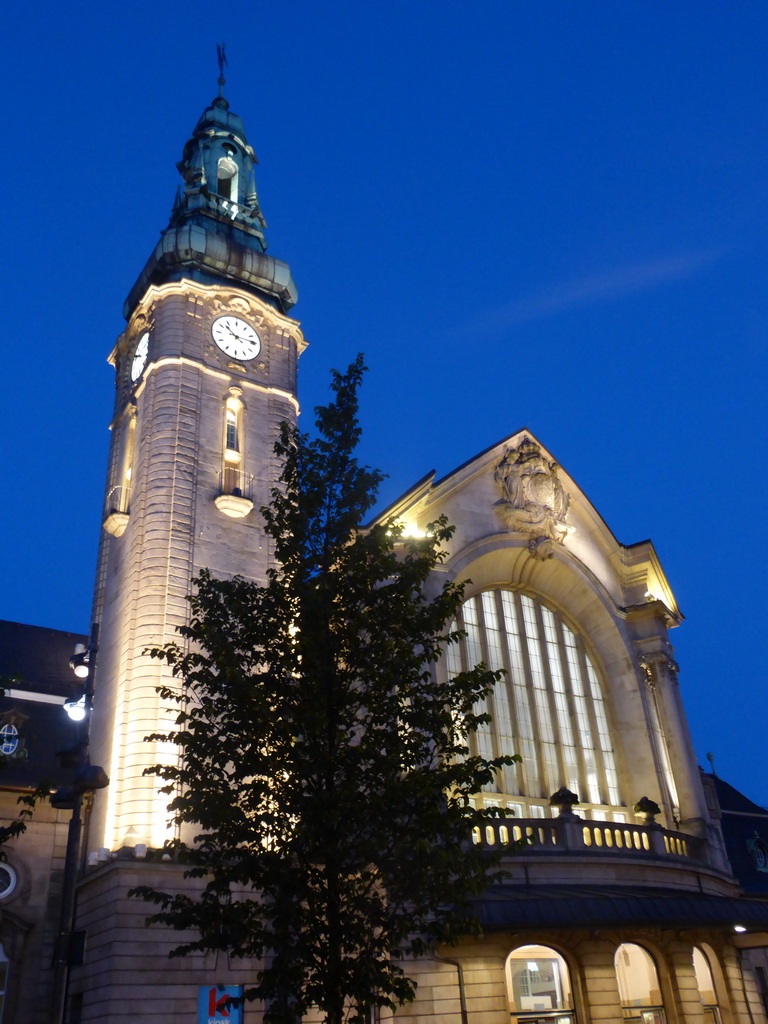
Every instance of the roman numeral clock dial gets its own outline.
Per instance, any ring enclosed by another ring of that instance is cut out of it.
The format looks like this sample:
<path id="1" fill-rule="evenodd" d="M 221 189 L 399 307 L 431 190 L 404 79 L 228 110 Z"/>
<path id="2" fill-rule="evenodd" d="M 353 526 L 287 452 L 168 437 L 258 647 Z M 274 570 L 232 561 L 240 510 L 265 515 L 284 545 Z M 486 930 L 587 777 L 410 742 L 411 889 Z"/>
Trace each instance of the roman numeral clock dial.
<path id="1" fill-rule="evenodd" d="M 226 315 L 216 319 L 212 324 L 211 333 L 214 342 L 223 352 L 233 358 L 241 360 L 251 360 L 257 356 L 261 348 L 261 342 L 255 329 L 241 318 L 231 315 Z"/>

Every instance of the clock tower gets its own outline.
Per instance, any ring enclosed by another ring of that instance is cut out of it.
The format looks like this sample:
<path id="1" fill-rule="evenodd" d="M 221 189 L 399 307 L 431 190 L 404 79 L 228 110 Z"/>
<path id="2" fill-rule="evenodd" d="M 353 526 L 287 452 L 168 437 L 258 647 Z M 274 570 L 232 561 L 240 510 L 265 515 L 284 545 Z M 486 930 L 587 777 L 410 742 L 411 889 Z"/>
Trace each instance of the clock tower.
<path id="1" fill-rule="evenodd" d="M 101 624 L 91 748 L 93 762 L 104 766 L 111 780 L 109 788 L 97 794 L 86 845 L 92 858 L 128 848 L 158 848 L 169 835 L 166 795 L 158 792 L 162 782 L 142 773 L 147 767 L 176 757 L 175 750 L 144 738 L 169 727 L 173 720 L 156 689 L 171 680 L 167 669 L 145 652 L 176 638 L 176 627 L 186 622 L 191 581 L 203 567 L 222 577 L 236 574 L 263 582 L 272 551 L 257 510 L 268 501 L 279 472 L 272 449 L 282 421 L 295 423 L 298 412 L 296 393 L 297 359 L 305 345 L 298 323 L 288 315 L 298 296 L 288 265 L 266 254 L 265 227 L 255 183 L 256 156 L 247 139 L 241 118 L 230 110 L 221 76 L 218 95 L 202 114 L 177 166 L 182 178 L 169 221 L 123 307 L 127 324 L 110 357 L 116 372 L 116 392 L 93 620 Z"/>

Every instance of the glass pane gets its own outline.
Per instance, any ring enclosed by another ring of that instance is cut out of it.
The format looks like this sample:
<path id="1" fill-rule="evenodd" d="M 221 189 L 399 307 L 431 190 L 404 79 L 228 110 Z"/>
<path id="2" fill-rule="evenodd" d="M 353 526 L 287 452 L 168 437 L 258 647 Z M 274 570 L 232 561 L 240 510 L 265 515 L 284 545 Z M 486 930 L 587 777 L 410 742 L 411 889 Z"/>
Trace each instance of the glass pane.
<path id="1" fill-rule="evenodd" d="M 618 948 L 615 955 L 615 964 L 617 980 L 622 1006 L 625 1011 L 625 1018 L 628 1017 L 626 1009 L 642 1009 L 660 1008 L 662 1004 L 659 982 L 654 962 L 646 950 L 635 944 L 625 943 Z"/>
<path id="2" fill-rule="evenodd" d="M 463 605 L 464 623 L 464 628 L 466 632 L 467 658 L 467 665 L 470 669 L 485 659 L 482 652 L 481 637 L 476 600 L 472 597 Z M 475 734 L 479 753 L 482 757 L 490 759 L 494 756 L 490 723 L 481 724 Z M 487 698 L 475 703 L 474 710 L 476 714 L 485 714 L 490 711 Z"/>
<path id="3" fill-rule="evenodd" d="M 514 950 L 507 961 L 506 970 L 507 986 L 510 1012 L 517 1015 L 520 1020 L 535 1020 L 538 1013 L 556 1020 L 558 1011 L 568 1011 L 572 1009 L 571 989 L 567 966 L 563 958 L 554 950 L 545 946 L 529 945 Z"/>
<path id="4" fill-rule="evenodd" d="M 481 729 L 477 737 L 478 750 L 483 754 L 512 752 L 522 755 L 522 765 L 506 769 L 499 779 L 504 794 L 540 800 L 564 785 L 578 794 L 582 802 L 599 807 L 621 807 L 616 764 L 606 709 L 599 677 L 585 650 L 584 640 L 564 623 L 559 613 L 528 594 L 503 588 L 487 591 L 467 601 L 463 607 L 463 625 L 468 637 L 462 644 L 465 668 L 484 660 L 492 669 L 505 668 L 508 674 L 485 705 L 477 709 L 492 714 L 492 724 Z"/>
<path id="5" fill-rule="evenodd" d="M 704 953 L 698 947 L 694 947 L 692 952 L 693 964 L 698 987 L 702 1002 L 706 1006 L 713 1006 L 717 1004 L 713 979 L 709 963 Z"/>

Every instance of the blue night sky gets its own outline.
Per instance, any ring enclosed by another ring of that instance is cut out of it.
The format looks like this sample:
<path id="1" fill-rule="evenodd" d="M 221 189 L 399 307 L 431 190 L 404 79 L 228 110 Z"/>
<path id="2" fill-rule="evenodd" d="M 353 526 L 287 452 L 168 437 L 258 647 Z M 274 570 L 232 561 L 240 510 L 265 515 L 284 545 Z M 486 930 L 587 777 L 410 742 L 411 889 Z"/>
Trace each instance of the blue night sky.
<path id="1" fill-rule="evenodd" d="M 768 803 L 768 744 L 764 741 L 766 447 L 764 383 L 768 366 L 768 5 L 750 0 L 578 0 L 361 0 L 203 3 L 198 0 L 106 4 L 45 1 L 6 8 L 0 86 L 5 99 L 2 364 L 2 587 L 0 618 L 86 632 L 99 528 L 114 380 L 106 358 L 122 326 L 122 303 L 167 221 L 177 184 L 176 162 L 204 106 L 216 93 L 215 42 L 228 43 L 227 94 L 260 158 L 258 185 L 272 254 L 290 262 L 301 293 L 296 313 L 311 344 L 300 365 L 303 409 L 325 400 L 329 367 L 343 367 L 362 349 L 370 367 L 364 398 L 364 459 L 389 473 L 381 498 L 387 503 L 433 467 L 442 475 L 519 427 L 528 426 L 581 485 L 622 543 L 652 537 L 687 621 L 673 634 L 698 760 L 714 751 L 718 773 L 762 803 Z"/>

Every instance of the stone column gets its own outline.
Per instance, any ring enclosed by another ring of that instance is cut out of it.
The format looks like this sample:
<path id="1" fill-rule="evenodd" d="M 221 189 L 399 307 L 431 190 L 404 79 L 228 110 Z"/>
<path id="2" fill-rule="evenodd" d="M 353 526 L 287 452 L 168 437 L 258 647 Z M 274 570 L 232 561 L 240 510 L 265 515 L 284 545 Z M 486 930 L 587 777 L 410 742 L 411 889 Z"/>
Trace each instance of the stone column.
<path id="1" fill-rule="evenodd" d="M 698 836 L 706 837 L 706 825 L 708 818 L 705 799 L 696 767 L 696 760 L 680 698 L 677 677 L 678 667 L 672 656 L 672 646 L 660 637 L 653 637 L 637 643 L 641 667 L 646 678 L 651 713 L 661 748 L 660 752 L 671 773 L 673 790 L 665 794 L 676 805 L 673 809 L 682 829 Z"/>
<path id="2" fill-rule="evenodd" d="M 578 989 L 575 983 L 576 979 L 572 978 L 576 1000 L 577 1018 L 595 1024 L 622 1024 L 623 1016 L 615 968 L 615 944 L 604 940 L 595 939 L 582 941 L 577 948 L 582 986 L 583 1007 L 578 1006 Z"/>
<path id="3" fill-rule="evenodd" d="M 703 1006 L 693 965 L 692 945 L 687 942 L 672 942 L 668 949 L 668 959 L 671 985 L 679 1020 L 685 1024 L 705 1024 Z"/>
<path id="4" fill-rule="evenodd" d="M 729 946 L 724 949 L 722 965 L 725 983 L 728 991 L 734 1024 L 765 1024 L 766 1018 L 754 982 L 754 978 L 751 971 L 743 971 L 741 959 L 738 951 L 733 947 Z"/>

